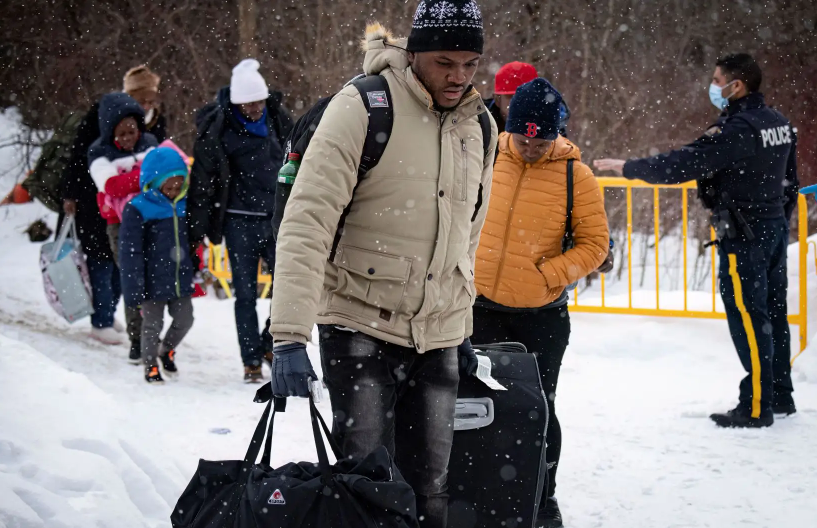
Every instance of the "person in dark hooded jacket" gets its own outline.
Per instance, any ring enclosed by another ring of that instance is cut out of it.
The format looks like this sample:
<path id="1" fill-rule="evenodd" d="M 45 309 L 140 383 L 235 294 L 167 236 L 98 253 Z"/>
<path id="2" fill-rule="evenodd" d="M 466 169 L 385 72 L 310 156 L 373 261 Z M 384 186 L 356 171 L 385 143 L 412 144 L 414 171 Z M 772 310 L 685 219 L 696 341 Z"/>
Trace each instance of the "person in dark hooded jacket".
<path id="1" fill-rule="evenodd" d="M 198 244 L 206 235 L 214 245 L 226 241 L 235 291 L 235 317 L 246 383 L 262 380 L 261 363 L 266 354 L 261 337 L 256 309 L 258 267 L 260 258 L 264 259 L 272 271 L 275 261 L 275 248 L 271 222 L 275 201 L 277 174 L 283 163 L 284 143 L 293 125 L 292 118 L 281 106 L 281 93 L 270 93 L 265 81 L 258 71 L 259 63 L 253 59 L 245 59 L 234 68 L 230 86 L 219 90 L 216 103 L 203 108 L 198 120 L 199 133 L 194 149 L 188 212 L 191 242 Z"/>
<path id="2" fill-rule="evenodd" d="M 112 93 L 104 96 L 99 103 L 99 118 L 100 136 L 91 146 L 88 151 L 89 172 L 99 192 L 97 198 L 100 214 L 108 223 L 107 232 L 112 253 L 117 261 L 119 229 L 122 211 L 125 205 L 139 190 L 139 170 L 143 159 L 149 150 L 158 145 L 156 138 L 145 131 L 144 112 L 140 105 L 126 93 Z M 112 320 L 121 290 L 117 262 L 108 262 L 89 264 L 89 274 L 99 276 L 97 284 L 111 284 L 110 293 L 104 287 L 94 292 L 94 296 L 101 295 Z M 129 307 L 126 311 L 126 322 L 131 343 L 130 360 L 137 363 L 141 356 L 140 338 L 142 322 L 139 308 Z M 104 328 L 96 331 L 96 338 L 104 342 L 115 334 L 112 328 Z"/>

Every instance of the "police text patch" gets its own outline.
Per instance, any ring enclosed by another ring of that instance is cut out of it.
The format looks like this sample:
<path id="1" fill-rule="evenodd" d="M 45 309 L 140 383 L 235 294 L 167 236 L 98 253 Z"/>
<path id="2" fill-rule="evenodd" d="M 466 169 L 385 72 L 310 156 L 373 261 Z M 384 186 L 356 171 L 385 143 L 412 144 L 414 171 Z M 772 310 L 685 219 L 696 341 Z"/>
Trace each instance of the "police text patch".
<path id="1" fill-rule="evenodd" d="M 763 142 L 763 147 L 773 146 L 777 146 L 785 144 L 789 144 L 792 142 L 791 131 L 789 124 L 784 126 L 774 127 L 761 130 L 761 135 Z"/>

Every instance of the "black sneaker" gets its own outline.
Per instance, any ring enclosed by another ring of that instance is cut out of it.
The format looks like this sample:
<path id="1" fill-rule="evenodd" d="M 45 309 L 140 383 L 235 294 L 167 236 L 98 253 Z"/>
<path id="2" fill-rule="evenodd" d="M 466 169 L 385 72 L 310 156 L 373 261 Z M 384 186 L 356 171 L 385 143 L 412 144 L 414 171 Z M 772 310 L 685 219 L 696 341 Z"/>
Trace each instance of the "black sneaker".
<path id="1" fill-rule="evenodd" d="M 142 360 L 141 351 L 141 345 L 140 341 L 132 341 L 131 343 L 128 361 L 132 364 L 137 365 L 141 364 Z"/>
<path id="2" fill-rule="evenodd" d="M 797 412 L 794 402 L 790 403 L 784 404 L 773 404 L 772 408 L 773 414 L 786 416 L 791 415 Z"/>
<path id="3" fill-rule="evenodd" d="M 558 504 L 555 497 L 551 497 L 546 500 L 545 506 L 539 510 L 534 528 L 563 528 L 562 518 Z"/>
<path id="4" fill-rule="evenodd" d="M 164 380 L 160 374 L 158 366 L 154 366 L 152 367 L 147 367 L 145 373 L 145 380 L 150 384 L 163 384 Z"/>
<path id="5" fill-rule="evenodd" d="M 710 416 L 717 426 L 728 428 L 759 428 L 771 426 L 774 422 L 774 416 L 771 411 L 761 412 L 760 418 L 752 418 L 747 410 L 740 406 L 725 413 L 715 413 Z"/>
<path id="6" fill-rule="evenodd" d="M 160 355 L 160 360 L 162 364 L 162 368 L 167 376 L 172 377 L 178 374 L 178 371 L 174 361 L 175 357 L 175 350 L 170 350 L 164 354 Z"/>
<path id="7" fill-rule="evenodd" d="M 263 381 L 263 377 L 262 370 L 260 365 L 256 366 L 244 366 L 244 383 L 259 383 Z"/>

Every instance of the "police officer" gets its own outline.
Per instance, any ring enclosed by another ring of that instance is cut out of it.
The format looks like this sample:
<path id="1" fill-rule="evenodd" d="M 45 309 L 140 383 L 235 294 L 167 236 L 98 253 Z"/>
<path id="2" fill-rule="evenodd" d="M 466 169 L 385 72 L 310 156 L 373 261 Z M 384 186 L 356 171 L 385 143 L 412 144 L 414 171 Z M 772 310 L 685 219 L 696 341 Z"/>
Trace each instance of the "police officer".
<path id="1" fill-rule="evenodd" d="M 630 179 L 640 179 L 653 184 L 675 184 L 698 179 L 699 197 L 711 214 L 711 222 L 718 235 L 720 264 L 719 281 L 731 335 L 741 361 L 748 374 L 741 382 L 739 404 L 731 411 L 711 415 L 711 419 L 720 427 L 764 427 L 772 425 L 775 414 L 791 414 L 795 412 L 790 366 L 790 336 L 787 318 L 787 249 L 790 219 L 797 202 L 796 143 L 795 131 L 783 115 L 765 104 L 763 94 L 759 92 L 762 76 L 759 66 L 750 55 L 741 53 L 724 57 L 718 61 L 709 90 L 710 100 L 723 114 L 699 139 L 677 150 L 651 157 L 631 160 L 602 159 L 595 162 L 596 169 L 609 170 Z"/>

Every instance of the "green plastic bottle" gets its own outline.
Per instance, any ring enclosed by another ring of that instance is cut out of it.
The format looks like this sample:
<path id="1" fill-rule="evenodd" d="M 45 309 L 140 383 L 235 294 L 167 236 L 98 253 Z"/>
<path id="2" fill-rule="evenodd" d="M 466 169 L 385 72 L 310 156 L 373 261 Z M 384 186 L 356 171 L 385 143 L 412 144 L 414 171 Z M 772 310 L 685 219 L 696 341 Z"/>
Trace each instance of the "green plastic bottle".
<path id="1" fill-rule="evenodd" d="M 296 153 L 290 153 L 288 157 L 288 161 L 280 170 L 278 176 L 278 182 L 290 185 L 293 185 L 299 169 L 300 163 L 300 155 Z"/>

